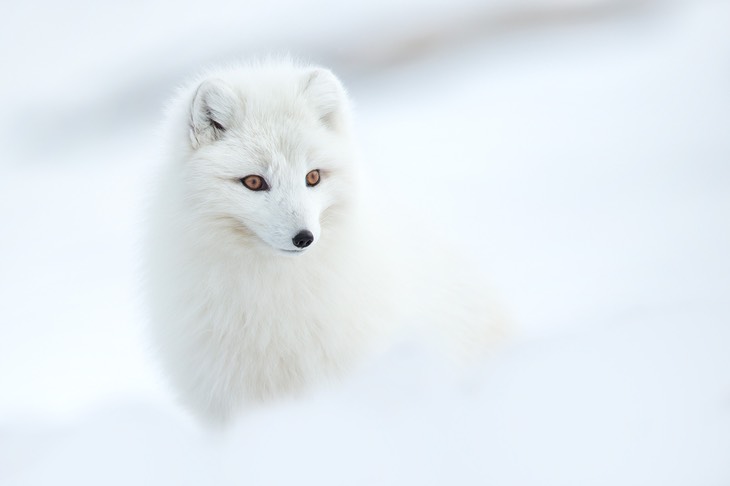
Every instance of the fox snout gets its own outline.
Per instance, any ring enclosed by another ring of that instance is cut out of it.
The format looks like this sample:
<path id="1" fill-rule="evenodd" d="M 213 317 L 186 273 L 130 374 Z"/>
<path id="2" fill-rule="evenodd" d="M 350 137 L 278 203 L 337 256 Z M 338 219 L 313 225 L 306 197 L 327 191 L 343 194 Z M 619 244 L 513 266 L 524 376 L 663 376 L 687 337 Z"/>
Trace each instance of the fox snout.
<path id="1" fill-rule="evenodd" d="M 303 249 L 311 245 L 314 241 L 314 237 L 311 231 L 305 229 L 298 232 L 292 239 L 294 246 L 298 248 Z"/>

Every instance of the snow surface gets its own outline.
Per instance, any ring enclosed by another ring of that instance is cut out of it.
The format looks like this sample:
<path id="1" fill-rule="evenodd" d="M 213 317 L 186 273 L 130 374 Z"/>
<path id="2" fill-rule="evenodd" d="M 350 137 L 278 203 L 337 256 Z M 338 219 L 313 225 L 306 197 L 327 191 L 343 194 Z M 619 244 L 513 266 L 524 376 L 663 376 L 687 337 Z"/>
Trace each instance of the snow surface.
<path id="1" fill-rule="evenodd" d="M 643 2 L 599 16 L 497 29 L 487 21 L 484 33 L 392 63 L 379 61 L 377 48 L 347 64 L 348 54 L 369 45 L 386 46 L 374 26 L 383 25 L 385 40 L 409 39 L 408 30 L 444 24 L 472 11 L 509 24 L 509 9 L 601 7 L 622 2 L 538 1 L 439 4 L 408 1 L 393 7 L 383 2 L 330 9 L 323 1 L 308 9 L 284 4 L 242 4 L 234 10 L 181 9 L 179 20 L 165 19 L 173 4 L 100 6 L 13 4 L 1 21 L 3 60 L 0 171 L 0 485 L 76 484 L 482 484 L 509 485 L 730 485 L 730 28 L 730 5 L 726 2 Z M 358 134 L 370 171 L 393 206 L 413 213 L 463 246 L 499 289 L 519 325 L 519 335 L 488 362 L 464 373 L 412 343 L 401 343 L 385 355 L 375 357 L 338 387 L 258 410 L 224 433 L 203 430 L 173 402 L 145 345 L 137 287 L 138 241 L 149 176 L 156 163 L 155 129 L 165 95 L 181 75 L 208 61 L 271 47 L 292 49 L 340 67 L 357 105 Z M 286 6 L 293 15 L 276 16 Z"/>

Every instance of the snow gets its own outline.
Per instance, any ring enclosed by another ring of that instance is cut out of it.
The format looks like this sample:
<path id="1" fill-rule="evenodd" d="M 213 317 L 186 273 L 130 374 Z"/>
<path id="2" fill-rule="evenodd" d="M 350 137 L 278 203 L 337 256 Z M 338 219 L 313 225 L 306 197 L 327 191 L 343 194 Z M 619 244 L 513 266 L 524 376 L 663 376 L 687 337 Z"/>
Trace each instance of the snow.
<path id="1" fill-rule="evenodd" d="M 730 7 L 724 2 L 643 2 L 596 17 L 492 30 L 389 64 L 367 56 L 425 26 L 445 24 L 471 11 L 507 23 L 510 10 L 595 8 L 622 2 L 524 1 L 517 3 L 400 3 L 328 9 L 323 1 L 308 9 L 290 6 L 297 15 L 277 17 L 284 4 L 242 4 L 233 10 L 183 9 L 175 22 L 165 19 L 171 4 L 161 3 L 141 13 L 133 4 L 87 11 L 69 31 L 70 9 L 15 3 L 2 21 L 2 51 L 8 65 L 2 84 L 0 182 L 0 484 L 274 484 L 717 485 L 730 483 L 730 136 Z M 137 289 L 138 242 L 149 176 L 156 163 L 155 129 L 166 92 L 200 64 L 260 49 L 289 47 L 340 68 L 357 106 L 357 130 L 368 167 L 390 204 L 412 213 L 462 246 L 500 291 L 518 324 L 518 335 L 490 360 L 468 371 L 457 369 L 413 343 L 402 343 L 368 362 L 339 386 L 252 412 L 228 431 L 203 430 L 174 403 L 144 342 L 144 316 Z M 376 48 L 361 54 L 371 38 Z M 348 63 L 348 51 L 363 55 Z"/>

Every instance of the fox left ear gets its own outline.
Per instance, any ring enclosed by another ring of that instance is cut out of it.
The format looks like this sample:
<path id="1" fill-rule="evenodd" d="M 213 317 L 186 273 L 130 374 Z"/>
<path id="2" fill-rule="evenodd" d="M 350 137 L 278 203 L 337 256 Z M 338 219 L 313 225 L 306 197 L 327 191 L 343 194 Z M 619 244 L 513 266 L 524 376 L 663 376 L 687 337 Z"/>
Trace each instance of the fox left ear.
<path id="1" fill-rule="evenodd" d="M 190 142 L 194 149 L 211 142 L 220 139 L 233 122 L 236 109 L 236 97 L 232 90 L 221 80 L 215 79 L 207 79 L 200 84 L 195 93 L 190 109 Z"/>
<path id="2" fill-rule="evenodd" d="M 315 68 L 306 73 L 303 92 L 310 102 L 318 114 L 320 120 L 324 125 L 332 130 L 337 131 L 344 130 L 346 123 L 347 96 L 345 90 L 341 83 L 333 73 L 327 69 L 321 68 Z"/>

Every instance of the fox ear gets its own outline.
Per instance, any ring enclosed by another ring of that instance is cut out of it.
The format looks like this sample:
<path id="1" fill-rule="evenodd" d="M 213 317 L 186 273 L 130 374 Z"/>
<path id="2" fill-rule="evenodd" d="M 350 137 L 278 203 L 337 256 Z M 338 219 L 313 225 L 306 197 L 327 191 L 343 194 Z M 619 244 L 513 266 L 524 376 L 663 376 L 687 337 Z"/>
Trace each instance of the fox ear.
<path id="1" fill-rule="evenodd" d="M 303 92 L 319 116 L 320 121 L 327 127 L 335 131 L 345 129 L 347 96 L 344 88 L 335 75 L 329 70 L 322 68 L 314 68 L 306 74 Z"/>
<path id="2" fill-rule="evenodd" d="M 203 145 L 210 143 L 221 138 L 226 130 L 230 128 L 233 121 L 236 107 L 236 97 L 232 90 L 222 81 L 217 79 L 209 79 L 202 82 L 197 89 L 190 108 L 190 129 L 189 134 L 192 147 L 196 149 Z"/>

